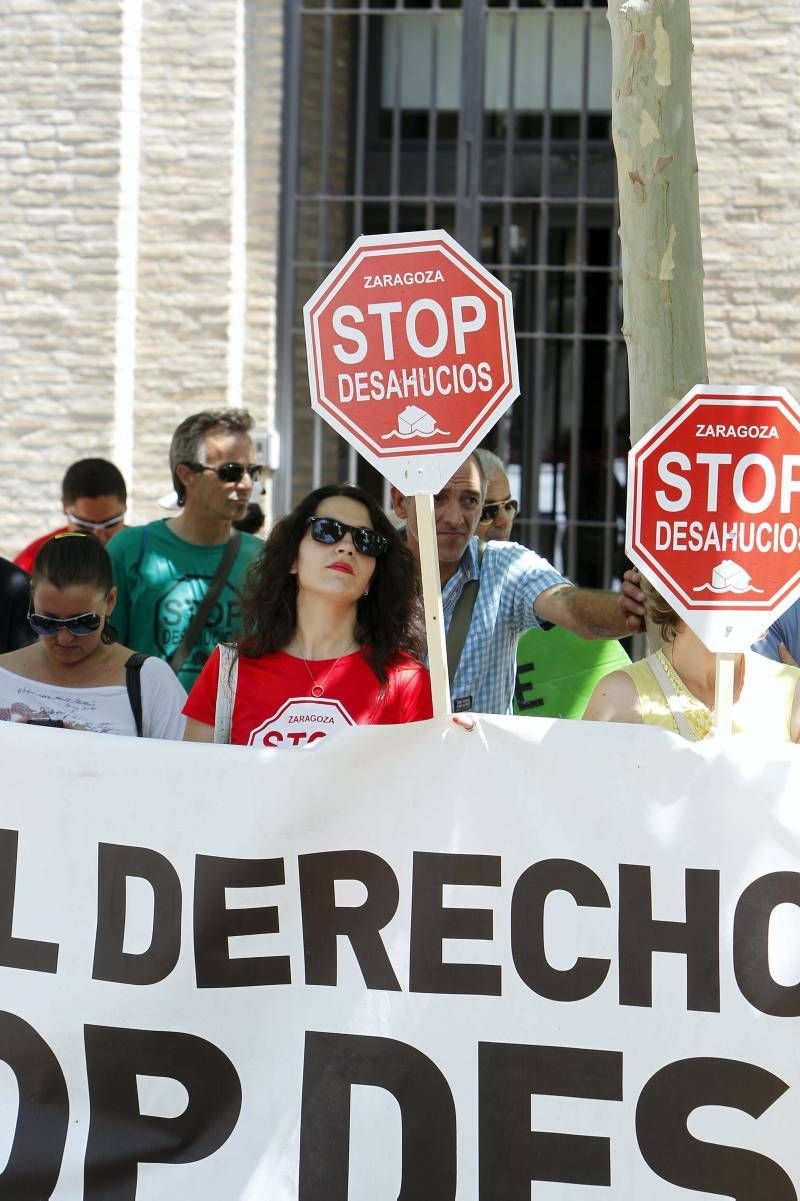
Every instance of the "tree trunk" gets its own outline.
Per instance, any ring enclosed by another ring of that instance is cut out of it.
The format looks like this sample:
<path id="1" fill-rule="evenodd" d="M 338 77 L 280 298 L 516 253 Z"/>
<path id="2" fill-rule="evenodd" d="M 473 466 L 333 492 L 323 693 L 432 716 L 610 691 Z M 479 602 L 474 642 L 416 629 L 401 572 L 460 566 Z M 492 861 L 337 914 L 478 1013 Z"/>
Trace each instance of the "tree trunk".
<path id="1" fill-rule="evenodd" d="M 632 442 L 636 441 L 694 385 L 707 382 L 703 300 L 703 272 L 698 193 L 698 174 L 692 113 L 691 72 L 692 51 L 689 0 L 607 0 L 613 51 L 612 129 L 618 169 L 624 317 L 623 331 L 628 351 Z"/>

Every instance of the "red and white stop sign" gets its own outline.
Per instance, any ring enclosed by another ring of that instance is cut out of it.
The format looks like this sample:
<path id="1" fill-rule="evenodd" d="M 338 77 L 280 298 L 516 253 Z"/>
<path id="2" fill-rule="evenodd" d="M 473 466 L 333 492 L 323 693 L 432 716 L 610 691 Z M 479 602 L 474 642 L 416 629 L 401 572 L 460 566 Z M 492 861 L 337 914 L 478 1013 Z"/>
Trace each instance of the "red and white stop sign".
<path id="1" fill-rule="evenodd" d="M 406 494 L 436 493 L 519 394 L 511 293 L 444 230 L 360 237 L 303 307 L 312 407 L 386 477 Z"/>
<path id="2" fill-rule="evenodd" d="M 787 390 L 703 386 L 695 388 L 633 447 L 629 455 L 627 554 L 712 651 L 742 651 L 800 595 L 800 410 Z"/>

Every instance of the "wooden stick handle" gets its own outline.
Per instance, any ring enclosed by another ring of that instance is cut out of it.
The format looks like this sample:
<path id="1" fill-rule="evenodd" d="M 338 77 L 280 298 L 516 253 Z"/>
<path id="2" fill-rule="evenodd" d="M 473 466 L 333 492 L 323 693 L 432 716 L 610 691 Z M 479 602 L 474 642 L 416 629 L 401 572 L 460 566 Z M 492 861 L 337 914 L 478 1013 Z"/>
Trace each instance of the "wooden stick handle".
<path id="1" fill-rule="evenodd" d="M 432 495 L 416 495 L 417 534 L 419 545 L 424 608 L 434 716 L 442 716 L 451 714 L 451 706 L 444 623 L 433 499 Z"/>
<path id="2" fill-rule="evenodd" d="M 718 734 L 728 736 L 733 733 L 734 678 L 736 657 L 735 653 L 722 652 L 716 654 L 716 667 L 714 727 Z"/>

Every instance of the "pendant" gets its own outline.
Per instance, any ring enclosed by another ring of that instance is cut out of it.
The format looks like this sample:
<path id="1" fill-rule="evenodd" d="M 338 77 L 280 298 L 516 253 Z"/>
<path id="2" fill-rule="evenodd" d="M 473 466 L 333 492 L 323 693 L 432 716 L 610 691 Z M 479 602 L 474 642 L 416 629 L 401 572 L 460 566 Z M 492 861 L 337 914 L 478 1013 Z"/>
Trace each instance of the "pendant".
<path id="1" fill-rule="evenodd" d="M 324 694 L 324 689 L 322 685 L 315 683 L 312 687 L 311 691 L 311 695 L 316 698 L 321 698 Z"/>

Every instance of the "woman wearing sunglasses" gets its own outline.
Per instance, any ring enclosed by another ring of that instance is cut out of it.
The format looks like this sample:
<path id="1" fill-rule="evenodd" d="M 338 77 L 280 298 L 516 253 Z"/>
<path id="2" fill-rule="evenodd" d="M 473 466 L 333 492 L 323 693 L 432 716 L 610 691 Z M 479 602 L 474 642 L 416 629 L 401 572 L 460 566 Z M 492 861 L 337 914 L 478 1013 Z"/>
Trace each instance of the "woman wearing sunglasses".
<path id="1" fill-rule="evenodd" d="M 428 718 L 432 713 L 428 672 L 421 664 L 422 628 L 414 559 L 379 506 L 361 488 L 345 485 L 316 489 L 274 527 L 251 571 L 244 603 L 245 632 L 235 658 L 215 651 L 193 687 L 185 709 L 187 741 L 223 741 L 256 746 L 306 748 L 351 725 L 400 723 Z M 227 696 L 233 707 L 230 723 L 218 721 Z"/>
<path id="2" fill-rule="evenodd" d="M 31 579 L 28 621 L 37 640 L 28 646 L 0 657 L 0 719 L 125 735 L 180 740 L 183 728 L 181 709 L 187 695 L 168 665 L 157 658 L 138 656 L 116 643 L 109 622 L 116 598 L 110 558 L 104 546 L 92 535 L 73 532 L 56 535 L 42 546 L 36 558 Z"/>

